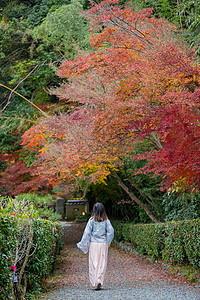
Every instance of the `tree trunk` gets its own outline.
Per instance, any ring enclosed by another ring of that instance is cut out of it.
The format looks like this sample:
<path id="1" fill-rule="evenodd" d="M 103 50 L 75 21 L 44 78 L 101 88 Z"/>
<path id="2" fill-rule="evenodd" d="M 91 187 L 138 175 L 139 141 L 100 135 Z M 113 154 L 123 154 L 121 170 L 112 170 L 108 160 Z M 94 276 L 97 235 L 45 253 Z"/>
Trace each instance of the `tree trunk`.
<path id="1" fill-rule="evenodd" d="M 157 209 L 157 205 L 156 204 L 153 200 L 151 196 L 152 195 L 150 195 L 139 188 L 137 184 L 132 180 L 128 179 L 128 180 L 133 187 L 144 197 L 145 197 L 146 201 L 152 206 L 156 209 Z"/>
<path id="2" fill-rule="evenodd" d="M 129 196 L 135 203 L 143 209 L 153 222 L 158 223 L 160 222 L 153 214 L 147 206 L 133 194 L 131 190 L 125 185 L 117 174 L 114 170 L 110 169 L 110 171 L 114 176 L 117 180 L 119 185 Z"/>
<path id="3" fill-rule="evenodd" d="M 20 271 L 19 276 L 18 282 L 19 286 L 20 287 L 22 279 L 22 277 L 24 273 L 25 269 L 29 256 L 32 245 L 33 237 L 33 233 L 32 220 L 30 226 L 30 231 L 28 241 L 28 246 L 26 250 L 26 254 L 24 259 L 23 264 Z"/>

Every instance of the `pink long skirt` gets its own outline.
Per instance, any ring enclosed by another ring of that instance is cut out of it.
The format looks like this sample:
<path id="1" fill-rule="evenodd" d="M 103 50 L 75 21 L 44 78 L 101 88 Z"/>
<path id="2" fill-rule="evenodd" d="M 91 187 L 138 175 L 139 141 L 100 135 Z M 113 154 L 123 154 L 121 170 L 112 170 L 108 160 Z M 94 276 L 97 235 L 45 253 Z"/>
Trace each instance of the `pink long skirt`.
<path id="1" fill-rule="evenodd" d="M 90 243 L 89 254 L 89 278 L 91 283 L 93 287 L 96 287 L 100 282 L 102 286 L 103 285 L 106 271 L 107 265 L 108 247 L 107 243 L 100 243 L 92 242 Z"/>

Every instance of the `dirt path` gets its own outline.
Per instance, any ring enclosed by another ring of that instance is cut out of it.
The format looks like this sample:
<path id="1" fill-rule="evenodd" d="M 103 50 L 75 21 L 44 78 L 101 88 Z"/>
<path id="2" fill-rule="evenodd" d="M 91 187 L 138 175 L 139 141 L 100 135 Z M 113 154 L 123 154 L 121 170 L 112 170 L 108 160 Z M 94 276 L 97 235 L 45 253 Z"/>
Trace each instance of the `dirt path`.
<path id="1" fill-rule="evenodd" d="M 89 299 L 115 299 L 119 300 L 123 299 L 148 300 L 200 300 L 200 287 L 188 285 L 179 275 L 171 275 L 165 270 L 161 268 L 156 264 L 150 262 L 136 255 L 130 254 L 112 246 L 109 250 L 108 265 L 104 289 L 97 291 L 91 288 L 88 278 L 88 255 L 84 255 L 76 246 L 76 242 L 80 240 L 85 225 L 81 224 L 65 224 L 64 233 L 65 246 L 62 255 L 62 263 L 52 279 L 47 282 L 47 292 L 45 296 L 39 298 L 42 299 L 54 300 Z"/>

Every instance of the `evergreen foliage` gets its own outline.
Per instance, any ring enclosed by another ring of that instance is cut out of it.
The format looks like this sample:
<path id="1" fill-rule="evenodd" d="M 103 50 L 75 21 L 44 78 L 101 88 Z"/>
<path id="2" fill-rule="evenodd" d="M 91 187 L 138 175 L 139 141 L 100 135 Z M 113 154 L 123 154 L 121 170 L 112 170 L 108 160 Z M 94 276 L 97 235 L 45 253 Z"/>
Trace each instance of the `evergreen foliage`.
<path id="1" fill-rule="evenodd" d="M 112 223 L 114 227 L 115 231 L 115 239 L 118 241 L 124 241 L 132 244 L 141 254 L 145 255 L 149 255 L 155 259 L 161 258 L 168 262 L 172 264 L 189 265 L 199 268 L 200 264 L 199 246 L 200 246 L 200 219 L 193 219 L 195 220 L 190 220 L 171 222 L 155 224 L 138 224 L 114 222 Z"/>

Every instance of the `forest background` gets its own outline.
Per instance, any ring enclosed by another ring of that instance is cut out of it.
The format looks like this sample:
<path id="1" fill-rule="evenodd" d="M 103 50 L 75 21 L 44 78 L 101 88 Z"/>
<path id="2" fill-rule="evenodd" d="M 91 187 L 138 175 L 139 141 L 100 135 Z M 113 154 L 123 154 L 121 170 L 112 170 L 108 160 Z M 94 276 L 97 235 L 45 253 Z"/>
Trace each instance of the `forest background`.
<path id="1" fill-rule="evenodd" d="M 1 111 L 0 116 L 0 155 L 1 159 L 0 192 L 1 196 L 14 196 L 24 193 L 36 192 L 40 194 L 62 195 L 68 198 L 87 197 L 91 205 L 97 200 L 104 203 L 109 214 L 116 218 L 143 223 L 197 218 L 200 214 L 200 152 L 199 141 L 200 135 L 199 118 L 200 78 L 199 74 L 200 6 L 199 1 L 179 1 L 159 0 L 134 1 L 127 5 L 125 1 L 103 1 L 89 11 L 90 5 L 88 1 L 45 0 L 37 1 L 1 1 L 0 46 L 1 83 L 0 92 Z"/>

